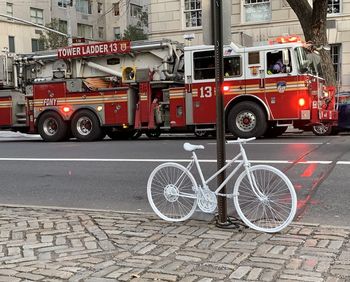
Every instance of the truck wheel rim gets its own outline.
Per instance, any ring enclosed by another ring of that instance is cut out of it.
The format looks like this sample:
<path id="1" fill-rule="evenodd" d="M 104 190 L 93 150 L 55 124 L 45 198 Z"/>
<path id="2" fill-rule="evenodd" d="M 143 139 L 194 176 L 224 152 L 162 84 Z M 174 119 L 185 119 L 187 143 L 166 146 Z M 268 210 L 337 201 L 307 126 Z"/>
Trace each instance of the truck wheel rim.
<path id="1" fill-rule="evenodd" d="M 43 129 L 46 135 L 51 136 L 55 135 L 58 129 L 58 125 L 57 121 L 53 118 L 49 118 L 47 119 L 46 119 L 43 125 Z"/>
<path id="2" fill-rule="evenodd" d="M 256 127 L 256 119 L 255 115 L 251 112 L 244 111 L 239 113 L 236 118 L 236 125 L 239 130 L 246 132 L 248 132 L 252 130 Z"/>
<path id="3" fill-rule="evenodd" d="M 80 118 L 79 118 L 76 124 L 76 128 L 79 134 L 85 136 L 89 135 L 91 133 L 93 126 L 92 121 L 87 117 L 82 117 Z"/>
<path id="4" fill-rule="evenodd" d="M 324 125 L 316 125 L 315 127 L 314 125 L 314 130 L 319 134 L 325 134 L 328 130 L 328 126 Z"/>

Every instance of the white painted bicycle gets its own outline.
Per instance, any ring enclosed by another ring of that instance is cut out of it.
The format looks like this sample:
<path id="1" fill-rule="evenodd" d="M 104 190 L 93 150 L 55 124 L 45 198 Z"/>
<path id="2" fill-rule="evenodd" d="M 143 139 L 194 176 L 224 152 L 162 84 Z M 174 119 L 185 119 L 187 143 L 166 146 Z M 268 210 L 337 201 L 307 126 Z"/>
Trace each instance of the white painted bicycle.
<path id="1" fill-rule="evenodd" d="M 271 233 L 280 231 L 291 223 L 295 215 L 297 206 L 297 197 L 292 183 L 284 173 L 274 167 L 267 165 L 251 165 L 247 157 L 243 144 L 256 138 L 238 139 L 234 141 L 227 141 L 226 144 L 239 144 L 240 152 L 209 178 L 205 181 L 195 150 L 205 148 L 201 145 L 193 145 L 189 143 L 184 143 L 184 149 L 192 153 L 192 159 L 186 167 L 177 163 L 171 162 L 164 163 L 156 167 L 149 176 L 147 187 L 147 194 L 150 205 L 156 214 L 161 218 L 168 221 L 184 221 L 191 217 L 197 206 L 204 212 L 213 213 L 217 207 L 217 196 L 224 196 L 228 198 L 233 198 L 234 205 L 239 216 L 246 225 L 258 231 Z M 207 185 L 223 171 L 230 167 L 233 163 L 237 163 L 221 185 L 213 192 Z M 221 190 L 238 171 L 243 165 L 244 171 L 236 178 L 232 194 L 221 194 Z M 198 185 L 191 171 L 195 164 L 202 184 Z"/>

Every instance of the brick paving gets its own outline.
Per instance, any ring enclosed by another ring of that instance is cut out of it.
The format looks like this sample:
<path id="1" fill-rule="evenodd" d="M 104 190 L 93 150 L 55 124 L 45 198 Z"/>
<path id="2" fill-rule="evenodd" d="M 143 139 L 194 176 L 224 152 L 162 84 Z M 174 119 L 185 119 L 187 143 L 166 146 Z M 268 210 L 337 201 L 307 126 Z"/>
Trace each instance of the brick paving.
<path id="1" fill-rule="evenodd" d="M 215 226 L 214 221 L 200 220 L 191 220 L 181 223 L 168 223 L 151 214 L 124 213 L 100 211 L 14 207 L 0 207 L 0 281 L 80 281 L 97 282 L 120 281 L 257 281 L 280 281 L 341 282 L 350 281 L 350 228 L 294 223 L 280 233 L 274 234 L 259 233 L 246 228 L 234 229 L 221 229 Z"/>

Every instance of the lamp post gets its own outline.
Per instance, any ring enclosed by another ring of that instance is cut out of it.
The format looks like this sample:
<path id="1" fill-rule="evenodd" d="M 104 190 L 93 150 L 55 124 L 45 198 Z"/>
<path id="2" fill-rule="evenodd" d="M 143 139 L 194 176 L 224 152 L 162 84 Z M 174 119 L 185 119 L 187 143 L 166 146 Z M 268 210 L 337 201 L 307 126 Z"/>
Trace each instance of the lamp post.
<path id="1" fill-rule="evenodd" d="M 225 125 L 223 105 L 223 89 L 224 75 L 223 52 L 223 13 L 222 0 L 212 0 L 212 7 L 214 23 L 213 26 L 213 38 L 215 54 L 215 72 L 216 94 L 216 119 L 217 153 L 217 169 L 220 170 L 225 164 L 226 159 L 225 144 Z M 227 225 L 227 202 L 226 198 L 222 196 L 218 196 L 218 216 L 217 225 L 222 226 Z M 218 186 L 222 184 L 225 178 L 225 170 L 217 176 L 217 184 Z M 226 185 L 219 192 L 225 194 L 226 192 Z"/>

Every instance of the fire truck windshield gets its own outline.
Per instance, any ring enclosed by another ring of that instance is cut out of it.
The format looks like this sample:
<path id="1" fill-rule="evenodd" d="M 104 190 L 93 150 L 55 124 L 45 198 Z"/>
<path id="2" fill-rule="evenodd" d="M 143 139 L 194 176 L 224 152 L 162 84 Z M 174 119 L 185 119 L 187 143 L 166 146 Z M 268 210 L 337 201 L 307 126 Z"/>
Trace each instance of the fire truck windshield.
<path id="1" fill-rule="evenodd" d="M 302 47 L 298 47 L 294 49 L 296 54 L 298 67 L 299 72 L 303 74 L 308 73 L 310 73 L 317 76 L 322 76 L 321 66 L 320 64 L 321 60 L 320 55 L 307 49 Z"/>

